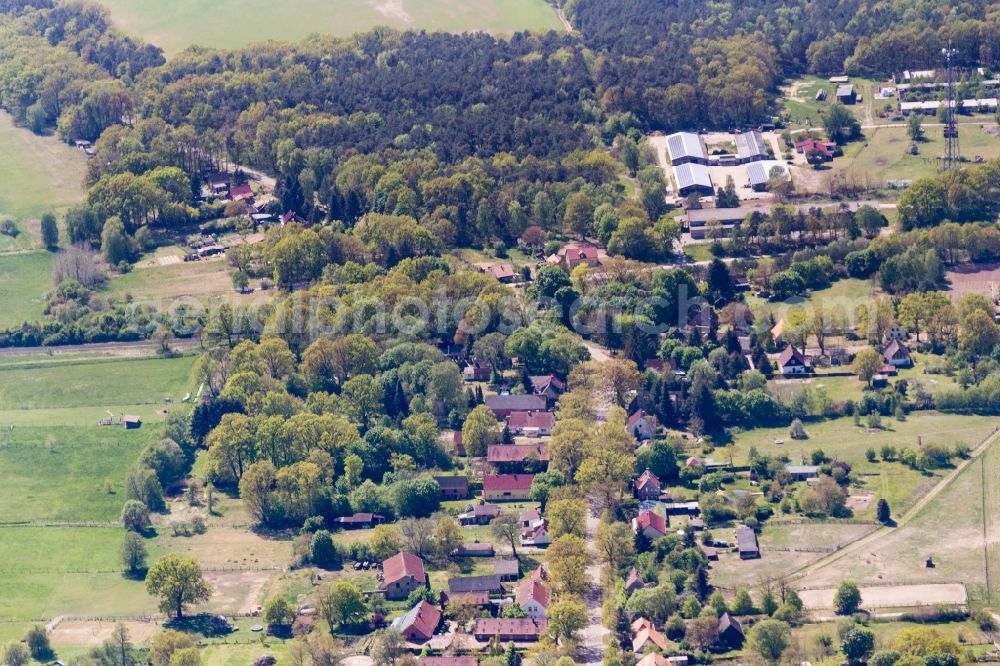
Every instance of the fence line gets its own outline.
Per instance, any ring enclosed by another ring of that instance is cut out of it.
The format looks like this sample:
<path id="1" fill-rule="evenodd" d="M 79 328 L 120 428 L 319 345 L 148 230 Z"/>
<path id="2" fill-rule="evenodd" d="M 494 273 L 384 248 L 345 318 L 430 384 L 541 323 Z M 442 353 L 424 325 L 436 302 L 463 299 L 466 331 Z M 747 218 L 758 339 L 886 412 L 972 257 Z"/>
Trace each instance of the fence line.
<path id="1" fill-rule="evenodd" d="M 115 568 L 107 569 L 69 569 L 65 568 L 51 569 L 30 568 L 22 569 L 0 568 L 0 574 L 125 574 L 128 570 Z M 271 571 L 282 572 L 287 571 L 288 567 L 272 566 L 217 566 L 215 567 L 202 567 L 201 571 L 210 573 L 233 572 L 256 572 Z"/>

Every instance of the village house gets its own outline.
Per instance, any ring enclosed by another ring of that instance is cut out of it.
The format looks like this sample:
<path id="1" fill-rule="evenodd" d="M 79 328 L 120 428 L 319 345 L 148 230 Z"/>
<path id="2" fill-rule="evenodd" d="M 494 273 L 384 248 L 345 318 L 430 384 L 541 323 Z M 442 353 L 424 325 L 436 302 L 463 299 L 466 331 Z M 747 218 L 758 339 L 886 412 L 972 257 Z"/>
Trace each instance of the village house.
<path id="1" fill-rule="evenodd" d="M 668 526 L 666 518 L 650 510 L 643 510 L 632 520 L 633 532 L 638 535 L 641 532 L 651 541 L 666 535 L 668 531 Z"/>
<path id="2" fill-rule="evenodd" d="M 549 590 L 540 580 L 530 579 L 522 582 L 515 591 L 515 602 L 533 619 L 540 619 L 546 617 L 550 605 L 551 597 Z"/>
<path id="3" fill-rule="evenodd" d="M 837 86 L 835 95 L 838 102 L 848 105 L 851 105 L 855 103 L 857 99 L 857 95 L 853 85 L 854 84 L 846 83 Z"/>
<path id="4" fill-rule="evenodd" d="M 741 559 L 752 559 L 759 558 L 760 554 L 757 536 L 753 529 L 745 525 L 738 525 L 736 529 L 736 539 L 738 552 Z"/>
<path id="5" fill-rule="evenodd" d="M 520 512 L 520 520 L 522 529 L 529 528 L 532 524 L 541 519 L 541 514 L 538 508 L 527 509 Z"/>
<path id="6" fill-rule="evenodd" d="M 785 469 L 788 474 L 790 482 L 808 481 L 809 479 L 816 478 L 818 474 L 818 467 L 809 465 L 798 465 L 786 464 Z"/>
<path id="7" fill-rule="evenodd" d="M 504 475 L 487 476 L 483 478 L 483 496 L 484 500 L 501 501 L 512 501 L 529 499 L 531 485 L 534 479 L 534 475 L 528 474 L 502 474 Z"/>
<path id="8" fill-rule="evenodd" d="M 474 382 L 483 382 L 489 380 L 492 372 L 492 366 L 484 361 L 477 359 L 473 359 L 467 363 L 463 370 L 463 377 L 465 381 Z"/>
<path id="9" fill-rule="evenodd" d="M 904 367 L 912 367 L 913 361 L 909 349 L 900 340 L 893 340 L 884 348 L 884 356 L 887 363 L 897 368 Z"/>
<path id="10" fill-rule="evenodd" d="M 778 358 L 778 367 L 784 375 L 797 375 L 809 373 L 812 369 L 810 360 L 802 354 L 791 345 L 788 345 Z"/>
<path id="11" fill-rule="evenodd" d="M 544 443 L 526 445 L 498 444 L 489 446 L 487 452 L 487 461 L 491 467 L 501 473 L 516 473 L 537 471 L 548 466 L 550 455 L 548 445 Z"/>
<path id="12" fill-rule="evenodd" d="M 510 264 L 500 263 L 502 264 L 492 264 L 482 267 L 482 271 L 492 275 L 500 282 L 504 284 L 508 284 L 514 282 L 517 275 L 513 268 Z"/>
<path id="13" fill-rule="evenodd" d="M 494 574 L 500 577 L 501 581 L 506 582 L 512 582 L 517 580 L 520 576 L 520 562 L 516 559 L 498 559 L 494 561 Z"/>
<path id="14" fill-rule="evenodd" d="M 529 377 L 534 394 L 544 396 L 550 404 L 554 403 L 565 390 L 566 386 L 564 381 L 555 375 L 550 374 L 548 375 L 537 375 Z"/>
<path id="15" fill-rule="evenodd" d="M 552 540 L 548 532 L 549 522 L 543 518 L 534 522 L 526 528 L 521 529 L 520 540 L 521 545 L 527 547 L 544 547 L 549 545 Z"/>
<path id="16" fill-rule="evenodd" d="M 659 479 L 647 468 L 634 482 L 634 494 L 637 499 L 642 500 L 655 500 L 659 498 L 661 494 L 661 488 Z"/>
<path id="17" fill-rule="evenodd" d="M 440 497 L 443 501 L 468 499 L 469 494 L 468 479 L 463 476 L 449 475 L 451 476 L 435 476 L 433 477 L 440 487 Z"/>
<path id="18" fill-rule="evenodd" d="M 625 590 L 626 594 L 630 595 L 637 590 L 645 588 L 646 584 L 637 568 L 633 566 L 630 570 L 625 580 Z"/>
<path id="19" fill-rule="evenodd" d="M 548 406 L 544 396 L 521 394 L 507 394 L 505 395 L 492 395 L 484 397 L 484 404 L 491 409 L 498 420 L 504 420 L 511 414 L 515 412 L 544 412 Z"/>
<path id="20" fill-rule="evenodd" d="M 562 266 L 567 272 L 571 272 L 577 265 L 584 264 L 593 267 L 600 265 L 600 248 L 590 243 L 572 243 L 565 246 L 555 253 L 546 258 L 547 263 Z"/>
<path id="21" fill-rule="evenodd" d="M 803 154 L 807 156 L 811 153 L 816 153 L 822 158 L 822 162 L 831 160 L 842 151 L 835 142 L 826 142 L 815 139 L 805 139 L 795 143 L 794 146 L 796 153 Z"/>
<path id="22" fill-rule="evenodd" d="M 450 595 L 472 592 L 486 592 L 492 594 L 502 594 L 504 590 L 500 577 L 496 575 L 481 575 L 477 576 L 457 577 L 448 579 L 448 586 Z"/>
<path id="23" fill-rule="evenodd" d="M 647 414 L 645 410 L 639 409 L 627 418 L 626 429 L 635 439 L 641 441 L 651 439 L 655 432 L 655 427 L 653 421 L 653 417 Z"/>
<path id="24" fill-rule="evenodd" d="M 530 437 L 534 438 L 551 435 L 555 422 L 555 415 L 548 411 L 515 411 L 508 415 L 505 420 L 509 431 L 512 435 Z"/>
<path id="25" fill-rule="evenodd" d="M 254 197 L 254 193 L 249 184 L 243 184 L 241 185 L 234 185 L 229 190 L 229 198 L 234 202 L 244 201 L 248 203 L 252 202 Z"/>
<path id="26" fill-rule="evenodd" d="M 380 515 L 371 513 L 355 513 L 351 516 L 341 517 L 337 518 L 337 522 L 343 529 L 355 529 L 370 528 L 375 526 L 384 522 L 384 517 Z"/>
<path id="27" fill-rule="evenodd" d="M 438 608 L 422 599 L 409 612 L 393 621 L 391 626 L 398 631 L 408 641 L 414 643 L 421 643 L 430 639 L 434 634 L 440 622 L 442 614 Z"/>
<path id="28" fill-rule="evenodd" d="M 653 623 L 644 617 L 640 617 L 633 622 L 631 626 L 633 636 L 632 645 L 633 652 L 637 654 L 644 654 L 648 651 L 653 651 L 657 650 L 661 652 L 668 651 L 669 647 L 666 637 L 656 629 Z"/>
<path id="29" fill-rule="evenodd" d="M 475 505 L 457 516 L 460 525 L 466 526 L 477 525 L 487 525 L 500 514 L 500 506 L 493 504 L 482 504 L 480 505 Z"/>
<path id="30" fill-rule="evenodd" d="M 423 561 L 416 555 L 405 552 L 401 552 L 385 560 L 382 565 L 383 577 L 382 588 L 385 598 L 392 600 L 406 599 L 414 590 L 426 587 L 426 576 Z"/>
<path id="31" fill-rule="evenodd" d="M 745 638 L 744 632 L 739 622 L 727 612 L 722 614 L 719 619 L 718 630 L 718 643 L 731 649 L 735 649 L 739 648 L 743 645 Z"/>
<path id="32" fill-rule="evenodd" d="M 501 642 L 536 642 L 547 632 L 547 620 L 526 618 L 520 619 L 496 618 L 478 618 L 476 622 L 473 634 L 477 641 L 487 642 L 495 636 Z"/>

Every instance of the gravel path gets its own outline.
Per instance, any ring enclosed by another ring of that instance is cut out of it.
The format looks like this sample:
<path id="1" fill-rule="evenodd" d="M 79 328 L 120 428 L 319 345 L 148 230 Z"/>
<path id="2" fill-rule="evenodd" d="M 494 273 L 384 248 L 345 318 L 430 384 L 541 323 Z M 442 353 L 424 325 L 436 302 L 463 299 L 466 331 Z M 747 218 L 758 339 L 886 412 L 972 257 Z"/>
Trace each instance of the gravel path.
<path id="1" fill-rule="evenodd" d="M 600 579 L 600 566 L 597 562 L 597 552 L 595 542 L 595 534 L 599 521 L 592 513 L 588 513 L 586 531 L 587 545 L 596 563 L 586 568 L 586 575 L 591 579 L 591 586 L 585 598 L 588 613 L 589 625 L 580 632 L 580 640 L 576 663 L 581 664 L 602 664 L 603 656 L 605 639 L 611 632 L 601 624 L 601 606 L 603 595 Z"/>

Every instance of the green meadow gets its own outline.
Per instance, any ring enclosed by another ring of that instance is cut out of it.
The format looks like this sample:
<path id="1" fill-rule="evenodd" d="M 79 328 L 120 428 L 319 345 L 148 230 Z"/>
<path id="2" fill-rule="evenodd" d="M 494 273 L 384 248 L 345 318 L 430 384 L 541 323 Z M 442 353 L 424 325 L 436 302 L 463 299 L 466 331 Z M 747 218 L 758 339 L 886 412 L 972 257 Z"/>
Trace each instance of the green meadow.
<path id="1" fill-rule="evenodd" d="M 525 30 L 541 31 L 561 29 L 561 25 L 551 7 L 543 0 L 373 0 L 369 2 L 354 0 L 293 0 L 280 4 L 259 0 L 175 0 L 168 2 L 153 0 L 100 0 L 111 12 L 113 20 L 123 30 L 162 47 L 170 55 L 193 45 L 223 48 L 236 48 L 267 40 L 294 41 L 315 33 L 349 36 L 381 25 L 401 30 L 420 29 L 459 32 L 485 31 L 496 34 L 508 34 Z"/>

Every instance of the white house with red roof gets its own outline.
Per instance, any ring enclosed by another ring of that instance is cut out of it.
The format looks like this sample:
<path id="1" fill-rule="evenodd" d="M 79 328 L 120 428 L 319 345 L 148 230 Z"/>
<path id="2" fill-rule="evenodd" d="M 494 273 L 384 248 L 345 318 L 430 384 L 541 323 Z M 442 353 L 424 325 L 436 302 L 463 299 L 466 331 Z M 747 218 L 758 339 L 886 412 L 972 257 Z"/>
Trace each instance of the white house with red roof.
<path id="1" fill-rule="evenodd" d="M 548 546 L 552 540 L 548 532 L 549 522 L 543 518 L 532 522 L 527 528 L 522 528 L 520 538 L 521 545 L 527 547 L 531 546 L 538 547 Z"/>
<path id="2" fill-rule="evenodd" d="M 650 510 L 642 510 L 632 522 L 633 532 L 637 534 L 641 532 L 648 538 L 652 540 L 665 536 L 668 531 L 668 525 L 665 517 Z"/>
<path id="3" fill-rule="evenodd" d="M 539 579 L 526 579 L 518 586 L 515 592 L 515 601 L 527 614 L 531 619 L 540 619 L 546 617 L 551 601 L 551 595 L 548 589 Z"/>
<path id="4" fill-rule="evenodd" d="M 653 418 L 645 410 L 639 409 L 627 418 L 626 429 L 632 436 L 641 441 L 651 439 L 655 432 L 655 428 Z"/>
<path id="5" fill-rule="evenodd" d="M 812 369 L 810 360 L 791 345 L 788 345 L 778 358 L 778 365 L 783 375 L 796 375 L 810 373 Z"/>

